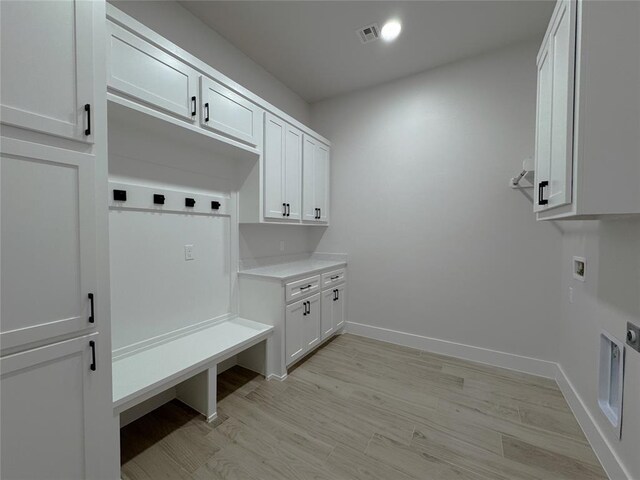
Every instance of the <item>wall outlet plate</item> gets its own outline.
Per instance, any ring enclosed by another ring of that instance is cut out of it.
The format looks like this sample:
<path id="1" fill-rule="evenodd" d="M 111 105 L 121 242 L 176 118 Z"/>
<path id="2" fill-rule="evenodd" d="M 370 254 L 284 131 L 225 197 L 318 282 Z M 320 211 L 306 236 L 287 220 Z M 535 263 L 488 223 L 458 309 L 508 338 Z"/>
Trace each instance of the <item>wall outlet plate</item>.
<path id="1" fill-rule="evenodd" d="M 640 352 L 640 327 L 629 322 L 627 323 L 626 340 L 626 344 L 636 351 Z"/>
<path id="2" fill-rule="evenodd" d="M 573 256 L 573 278 L 583 282 L 585 281 L 586 267 L 586 259 L 583 257 Z"/>

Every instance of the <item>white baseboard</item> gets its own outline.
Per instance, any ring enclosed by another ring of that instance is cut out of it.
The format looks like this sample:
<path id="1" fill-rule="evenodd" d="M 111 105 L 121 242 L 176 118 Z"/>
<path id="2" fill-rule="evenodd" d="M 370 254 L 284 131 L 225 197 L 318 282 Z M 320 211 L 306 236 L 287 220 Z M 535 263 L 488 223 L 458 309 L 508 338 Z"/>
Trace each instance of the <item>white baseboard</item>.
<path id="1" fill-rule="evenodd" d="M 449 341 L 351 322 L 347 322 L 346 333 L 352 334 L 439 354 L 446 355 L 539 376 L 555 379 L 558 385 L 603 467 L 611 480 L 631 480 L 631 476 L 626 470 L 603 433 L 559 364 L 539 359 L 457 343 Z"/>
<path id="2" fill-rule="evenodd" d="M 270 374 L 265 378 L 269 381 L 273 380 L 282 381 L 285 381 L 288 376 L 288 374 L 286 372 L 284 375 Z"/>
<path id="3" fill-rule="evenodd" d="M 631 476 L 615 453 L 612 447 L 578 393 L 560 365 L 557 365 L 556 377 L 556 381 L 575 417 L 607 474 L 611 480 L 631 480 Z"/>
<path id="4" fill-rule="evenodd" d="M 348 322 L 346 327 L 347 333 L 358 335 L 391 343 L 423 350 L 434 353 L 451 356 L 468 360 L 548 378 L 556 378 L 556 363 L 534 358 L 452 342 L 444 340 L 361 324 Z"/>

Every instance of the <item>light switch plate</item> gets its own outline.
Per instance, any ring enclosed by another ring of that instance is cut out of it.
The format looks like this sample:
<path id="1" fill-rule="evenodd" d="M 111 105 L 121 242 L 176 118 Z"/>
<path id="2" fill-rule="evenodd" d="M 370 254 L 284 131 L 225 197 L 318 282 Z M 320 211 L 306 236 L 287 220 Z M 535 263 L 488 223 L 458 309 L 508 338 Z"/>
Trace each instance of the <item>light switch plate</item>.
<path id="1" fill-rule="evenodd" d="M 193 245 L 185 245 L 184 248 L 185 257 L 185 261 L 187 261 L 194 260 L 193 247 Z"/>

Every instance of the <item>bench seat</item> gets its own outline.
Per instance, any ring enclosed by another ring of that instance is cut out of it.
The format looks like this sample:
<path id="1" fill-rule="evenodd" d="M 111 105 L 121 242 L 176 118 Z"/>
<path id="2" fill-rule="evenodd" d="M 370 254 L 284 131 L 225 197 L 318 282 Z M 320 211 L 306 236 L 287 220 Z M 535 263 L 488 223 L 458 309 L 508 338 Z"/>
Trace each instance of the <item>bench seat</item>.
<path id="1" fill-rule="evenodd" d="M 273 326 L 237 317 L 194 332 L 115 360 L 112 365 L 113 387 L 113 404 L 115 413 L 119 413 L 171 387 L 264 340 L 272 334 Z"/>

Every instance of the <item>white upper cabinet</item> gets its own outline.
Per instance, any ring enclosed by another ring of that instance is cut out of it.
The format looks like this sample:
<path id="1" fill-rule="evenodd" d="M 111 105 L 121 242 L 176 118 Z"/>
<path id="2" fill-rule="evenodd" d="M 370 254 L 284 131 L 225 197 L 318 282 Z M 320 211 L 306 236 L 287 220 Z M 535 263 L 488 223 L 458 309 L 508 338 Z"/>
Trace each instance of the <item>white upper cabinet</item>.
<path id="1" fill-rule="evenodd" d="M 3 0 L 0 4 L 0 62 L 2 66 L 2 80 L 0 90 L 1 106 L 0 117 L 2 123 L 84 142 L 93 142 L 91 124 L 94 104 L 93 91 L 93 2 L 65 0 L 52 2 L 12 1 Z"/>
<path id="2" fill-rule="evenodd" d="M 566 0 L 562 0 L 555 10 L 547 36 L 538 56 L 538 114 L 536 140 L 536 211 L 563 205 L 571 202 L 572 154 L 573 132 L 575 32 L 576 18 L 576 3 Z"/>
<path id="3" fill-rule="evenodd" d="M 638 51 L 640 35 L 640 2 L 597 2 L 577 0 L 559 0 L 556 6 L 537 58 L 538 69 L 535 184 L 534 207 L 538 219 L 591 219 L 606 215 L 635 215 L 640 213 L 640 182 L 638 178 L 638 160 L 640 153 L 640 58 Z"/>
<path id="4" fill-rule="evenodd" d="M 261 110 L 254 104 L 242 96 L 209 77 L 200 76 L 202 102 L 201 123 L 203 127 L 223 135 L 242 142 L 254 147 L 258 145 L 259 127 Z"/>
<path id="5" fill-rule="evenodd" d="M 190 67 L 175 57 L 152 45 L 136 35 L 113 23 L 107 21 L 108 40 L 107 44 L 108 84 L 109 89 L 125 95 L 167 113 L 189 122 L 195 122 L 197 114 L 197 90 L 198 74 Z"/>
<path id="6" fill-rule="evenodd" d="M 94 327 L 101 321 L 93 316 L 93 307 L 96 284 L 96 252 L 94 173 L 95 158 L 90 155 L 2 137 L 1 168 L 1 257 L 2 271 L 0 347 L 5 350 Z"/>
<path id="7" fill-rule="evenodd" d="M 330 158 L 329 147 L 313 138 L 305 134 L 303 146 L 303 200 L 302 204 L 303 208 L 303 221 L 327 223 L 329 219 L 329 164 Z"/>
<path id="8" fill-rule="evenodd" d="M 301 179 L 302 157 L 302 133 L 277 117 L 267 113 L 265 117 L 264 168 L 264 190 L 265 194 L 264 203 L 264 218 L 288 220 L 301 220 Z"/>

